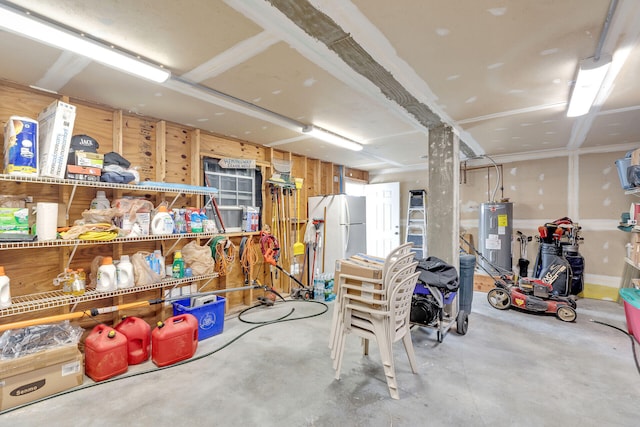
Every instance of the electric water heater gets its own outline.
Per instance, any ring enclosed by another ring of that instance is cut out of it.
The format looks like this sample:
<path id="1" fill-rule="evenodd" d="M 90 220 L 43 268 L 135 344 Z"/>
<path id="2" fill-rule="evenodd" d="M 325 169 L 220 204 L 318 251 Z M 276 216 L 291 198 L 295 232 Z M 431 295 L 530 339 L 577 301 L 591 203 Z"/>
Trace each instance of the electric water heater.
<path id="1" fill-rule="evenodd" d="M 511 273 L 512 269 L 512 241 L 513 227 L 512 223 L 513 211 L 513 204 L 509 202 L 485 202 L 480 205 L 479 229 L 478 234 L 478 243 L 479 251 L 486 260 L 480 258 L 478 261 L 484 268 L 493 274 L 499 275 L 503 273 Z"/>

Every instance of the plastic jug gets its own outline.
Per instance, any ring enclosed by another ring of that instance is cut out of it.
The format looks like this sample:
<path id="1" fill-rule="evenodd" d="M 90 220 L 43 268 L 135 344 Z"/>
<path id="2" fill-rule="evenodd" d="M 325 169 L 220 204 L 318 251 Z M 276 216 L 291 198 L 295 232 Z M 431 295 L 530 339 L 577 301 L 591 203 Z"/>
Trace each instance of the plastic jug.
<path id="1" fill-rule="evenodd" d="M 172 277 L 175 279 L 179 279 L 184 277 L 184 271 L 185 267 L 184 260 L 180 251 L 176 251 L 174 255 L 174 259 L 172 269 Z"/>
<path id="2" fill-rule="evenodd" d="M 134 286 L 134 275 L 133 266 L 128 255 L 122 255 L 120 261 L 116 266 L 117 282 L 117 288 L 120 289 L 129 288 Z"/>
<path id="3" fill-rule="evenodd" d="M 110 201 L 106 198 L 105 191 L 100 191 L 100 190 L 96 192 L 96 197 L 91 201 L 90 205 L 90 209 L 100 209 L 104 210 L 110 208 Z"/>
<path id="4" fill-rule="evenodd" d="M 114 376 L 126 372 L 128 368 L 127 338 L 122 334 L 107 325 L 100 324 L 95 326 L 85 340 L 85 374 L 95 381 L 101 381 Z"/>
<path id="5" fill-rule="evenodd" d="M 9 277 L 5 273 L 4 266 L 0 266 L 0 309 L 9 307 L 11 305 L 10 286 L 10 281 Z"/>
<path id="6" fill-rule="evenodd" d="M 168 318 L 165 322 L 158 322 L 157 326 L 152 332 L 152 360 L 158 367 L 169 365 L 192 357 L 195 353 L 198 343 L 198 321 L 195 316 L 188 314 L 183 314 Z"/>
<path id="7" fill-rule="evenodd" d="M 98 269 L 97 276 L 97 280 L 96 291 L 101 292 L 109 292 L 117 290 L 117 277 L 116 268 L 113 262 L 112 257 L 104 257 L 102 261 L 102 265 Z"/>
<path id="8" fill-rule="evenodd" d="M 194 233 L 199 233 L 203 231 L 203 224 L 199 209 L 193 208 L 189 208 L 189 212 L 191 223 L 191 232 Z"/>
<path id="9" fill-rule="evenodd" d="M 115 330 L 123 334 L 127 339 L 128 363 L 130 365 L 139 364 L 149 359 L 151 348 L 151 328 L 147 322 L 140 318 L 131 316 L 133 317 L 124 317 L 119 324 L 115 326 Z"/>
<path id="10" fill-rule="evenodd" d="M 169 213 L 164 205 L 161 205 L 152 220 L 150 230 L 152 235 L 162 235 L 173 234 L 175 225 L 173 219 Z"/>

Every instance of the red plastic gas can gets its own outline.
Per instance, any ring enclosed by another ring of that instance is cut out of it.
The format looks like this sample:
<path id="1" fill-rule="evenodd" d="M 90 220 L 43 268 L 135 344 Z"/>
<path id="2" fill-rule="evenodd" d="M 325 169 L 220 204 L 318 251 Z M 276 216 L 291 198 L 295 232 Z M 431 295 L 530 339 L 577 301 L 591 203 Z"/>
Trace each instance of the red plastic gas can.
<path id="1" fill-rule="evenodd" d="M 133 317 L 124 317 L 119 324 L 115 326 L 115 330 L 121 333 L 127 338 L 128 364 L 133 365 L 147 361 L 150 355 L 151 343 L 151 328 L 147 322 L 140 318 L 131 316 Z"/>
<path id="2" fill-rule="evenodd" d="M 195 316 L 188 314 L 183 314 L 168 318 L 163 322 L 158 322 L 158 326 L 152 331 L 152 360 L 158 366 L 166 366 L 189 358 L 193 356 L 197 348 L 198 342 L 198 322 Z"/>
<path id="3" fill-rule="evenodd" d="M 125 336 L 107 325 L 100 324 L 95 326 L 85 340 L 85 373 L 95 381 L 101 381 L 106 379 L 126 372 L 128 368 L 128 363 L 127 340 Z"/>

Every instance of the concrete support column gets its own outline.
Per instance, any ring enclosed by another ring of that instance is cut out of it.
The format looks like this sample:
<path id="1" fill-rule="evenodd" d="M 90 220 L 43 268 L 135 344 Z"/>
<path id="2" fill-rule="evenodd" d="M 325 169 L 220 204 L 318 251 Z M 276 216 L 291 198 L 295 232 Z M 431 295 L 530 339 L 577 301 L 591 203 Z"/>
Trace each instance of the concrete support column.
<path id="1" fill-rule="evenodd" d="M 427 224 L 427 244 L 428 254 L 439 258 L 458 269 L 459 263 L 459 139 L 450 126 L 444 125 L 429 129 L 428 162 Z"/>

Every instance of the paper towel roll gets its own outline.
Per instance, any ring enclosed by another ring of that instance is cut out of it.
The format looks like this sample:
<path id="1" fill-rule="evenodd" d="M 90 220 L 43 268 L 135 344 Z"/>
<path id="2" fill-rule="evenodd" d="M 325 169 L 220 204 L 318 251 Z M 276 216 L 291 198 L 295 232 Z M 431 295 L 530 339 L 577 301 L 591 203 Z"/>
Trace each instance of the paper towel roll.
<path id="1" fill-rule="evenodd" d="M 39 202 L 36 206 L 36 231 L 39 241 L 50 240 L 55 240 L 57 236 L 58 203 L 51 203 Z"/>

